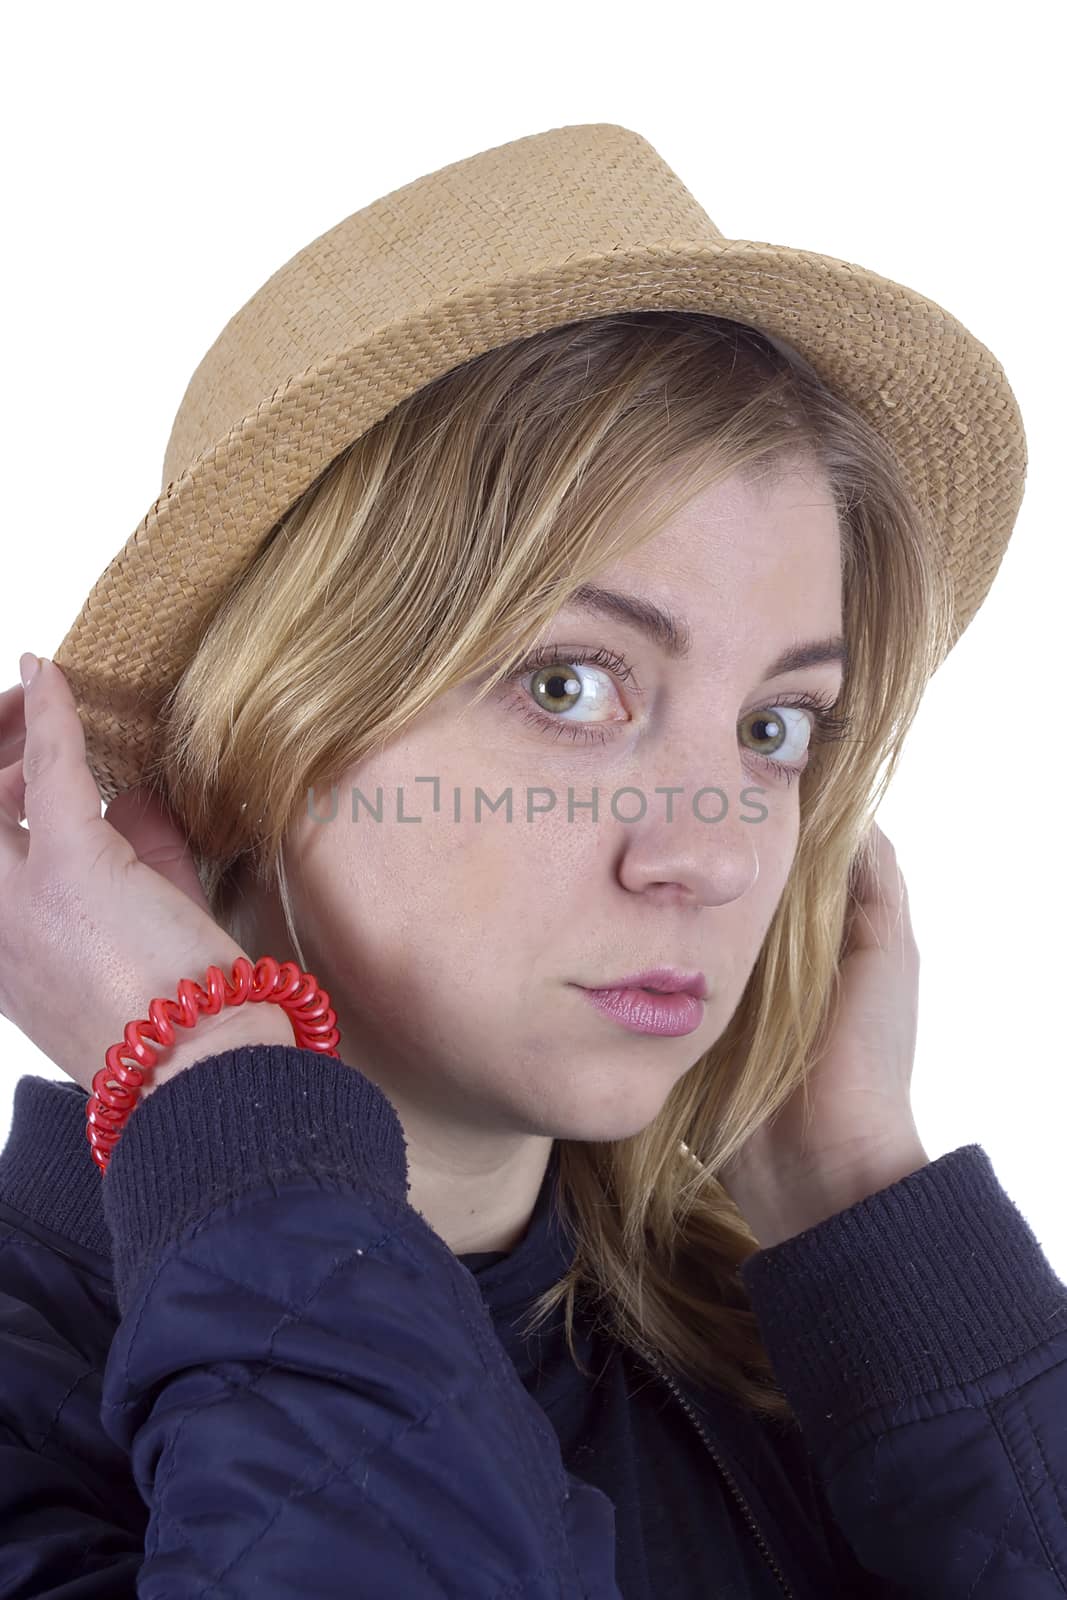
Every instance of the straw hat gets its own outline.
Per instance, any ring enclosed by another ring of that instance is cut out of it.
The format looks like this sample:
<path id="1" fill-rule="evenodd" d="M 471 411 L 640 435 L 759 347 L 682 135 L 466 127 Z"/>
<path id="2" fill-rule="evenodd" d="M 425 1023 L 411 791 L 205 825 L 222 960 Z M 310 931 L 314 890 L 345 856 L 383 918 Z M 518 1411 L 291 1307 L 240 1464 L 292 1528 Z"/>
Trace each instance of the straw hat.
<path id="1" fill-rule="evenodd" d="M 321 235 L 283 264 L 227 323 L 194 372 L 175 419 L 164 462 L 162 493 L 95 584 L 54 657 L 67 676 L 86 731 L 87 759 L 105 801 L 141 780 L 158 709 L 189 661 L 206 625 L 276 522 L 341 451 L 413 392 L 478 354 L 569 321 L 614 312 L 667 309 L 713 314 L 753 325 L 798 349 L 830 388 L 858 409 L 886 439 L 927 519 L 953 581 L 954 644 L 990 590 L 1021 504 L 1028 455 L 1020 410 L 999 361 L 957 319 L 924 296 L 851 262 L 773 243 L 726 238 L 651 145 L 628 128 L 603 123 L 558 127 L 455 161 L 372 202 Z"/>

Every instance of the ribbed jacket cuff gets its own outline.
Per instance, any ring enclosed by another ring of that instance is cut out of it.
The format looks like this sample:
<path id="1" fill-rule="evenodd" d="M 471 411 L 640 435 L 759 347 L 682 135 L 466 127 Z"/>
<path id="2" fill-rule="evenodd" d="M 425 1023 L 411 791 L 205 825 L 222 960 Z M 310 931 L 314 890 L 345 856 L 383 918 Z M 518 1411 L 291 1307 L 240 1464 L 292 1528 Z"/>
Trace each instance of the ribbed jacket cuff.
<path id="1" fill-rule="evenodd" d="M 752 1255 L 739 1268 L 776 1376 L 811 1446 L 820 1451 L 868 1407 L 891 1405 L 926 1391 L 973 1381 L 1041 1345 L 1067 1328 L 1067 1288 L 1054 1272 L 1028 1223 L 1000 1184 L 985 1149 L 975 1143 L 960 1147 L 796 1236 Z"/>
<path id="2" fill-rule="evenodd" d="M 239 1194 L 308 1174 L 369 1188 L 404 1203 L 408 1185 L 406 1146 L 398 1114 L 383 1092 L 364 1075 L 340 1060 L 292 1046 L 269 1044 L 219 1052 L 165 1082 L 136 1105 L 112 1153 L 102 1184 L 102 1207 L 112 1239 L 115 1289 L 120 1313 L 125 1314 L 144 1272 L 189 1228 Z"/>

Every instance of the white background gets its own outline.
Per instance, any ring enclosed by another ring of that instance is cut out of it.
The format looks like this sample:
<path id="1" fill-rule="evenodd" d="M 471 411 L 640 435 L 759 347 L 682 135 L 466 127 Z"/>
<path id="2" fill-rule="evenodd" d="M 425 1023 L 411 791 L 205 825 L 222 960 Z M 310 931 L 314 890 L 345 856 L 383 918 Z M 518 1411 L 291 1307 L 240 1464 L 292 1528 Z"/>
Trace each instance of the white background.
<path id="1" fill-rule="evenodd" d="M 921 1013 L 914 1091 L 917 1120 L 930 1157 L 979 1141 L 1062 1277 L 1067 1277 L 1067 1210 L 1063 1203 L 1063 781 L 1063 497 L 1055 463 L 1063 460 L 1062 183 L 1061 91 L 1050 9 L 895 4 L 621 8 L 538 3 L 534 7 L 201 4 L 17 7 L 5 18 L 6 62 L 0 108 L 5 156 L 3 444 L 5 451 L 0 687 L 16 683 L 19 652 L 54 653 L 92 584 L 160 492 L 163 450 L 189 375 L 226 320 L 285 259 L 344 216 L 425 172 L 523 135 L 574 122 L 616 121 L 646 136 L 728 236 L 785 243 L 861 263 L 947 307 L 1000 358 L 1022 406 L 1032 460 L 1022 514 L 990 597 L 929 689 L 905 764 L 878 818 L 898 849 L 922 956 Z M 22 1073 L 62 1074 L 13 1024 L 0 1018 L 0 1136 L 7 1135 L 14 1084 Z"/>

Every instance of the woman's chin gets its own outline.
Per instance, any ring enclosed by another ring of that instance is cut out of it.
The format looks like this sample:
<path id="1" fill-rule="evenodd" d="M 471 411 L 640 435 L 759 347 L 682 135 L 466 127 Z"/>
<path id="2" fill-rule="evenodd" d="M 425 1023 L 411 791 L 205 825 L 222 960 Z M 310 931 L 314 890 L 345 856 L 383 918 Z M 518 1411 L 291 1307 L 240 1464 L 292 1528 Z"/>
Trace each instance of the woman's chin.
<path id="1" fill-rule="evenodd" d="M 670 1086 L 658 1086 L 663 1092 L 651 1092 L 653 1087 L 650 1083 L 644 1093 L 624 1092 L 618 1084 L 613 1093 L 591 1096 L 569 1095 L 548 1108 L 541 1107 L 536 1117 L 537 1127 L 529 1130 L 558 1139 L 595 1143 L 629 1139 L 643 1132 L 660 1113 Z"/>

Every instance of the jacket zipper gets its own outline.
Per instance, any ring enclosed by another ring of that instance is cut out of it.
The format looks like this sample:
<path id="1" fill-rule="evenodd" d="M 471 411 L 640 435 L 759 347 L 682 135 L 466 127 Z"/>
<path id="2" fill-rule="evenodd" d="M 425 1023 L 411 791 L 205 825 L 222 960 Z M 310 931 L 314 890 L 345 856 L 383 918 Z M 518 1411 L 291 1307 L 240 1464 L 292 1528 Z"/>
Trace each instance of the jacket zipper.
<path id="1" fill-rule="evenodd" d="M 794 1593 L 781 1571 L 762 1535 L 755 1517 L 732 1475 L 713 1445 L 699 1417 L 672 1377 L 647 1350 L 642 1350 L 643 1358 L 652 1370 L 667 1386 L 689 1417 L 736 1500 L 740 1506 L 764 1557 L 774 1574 L 784 1594 L 792 1600 L 796 1600 Z"/>

